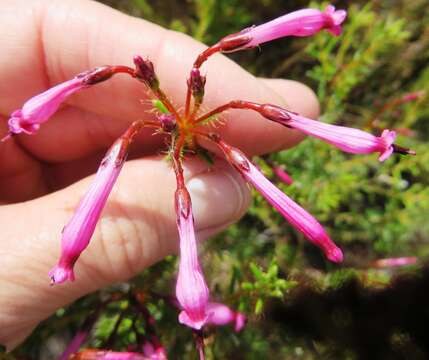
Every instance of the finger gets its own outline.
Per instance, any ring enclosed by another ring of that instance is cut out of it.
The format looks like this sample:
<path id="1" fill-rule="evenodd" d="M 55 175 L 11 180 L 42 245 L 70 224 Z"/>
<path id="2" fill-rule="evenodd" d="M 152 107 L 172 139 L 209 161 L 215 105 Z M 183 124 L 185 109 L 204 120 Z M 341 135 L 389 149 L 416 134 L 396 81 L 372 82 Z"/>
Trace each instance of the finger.
<path id="1" fill-rule="evenodd" d="M 20 106 L 25 99 L 43 90 L 48 86 L 63 81 L 84 70 L 103 64 L 129 64 L 134 54 L 146 55 L 154 62 L 163 87 L 177 105 L 183 105 L 187 74 L 196 56 L 204 49 L 203 45 L 182 34 L 165 30 L 155 25 L 123 15 L 97 3 L 85 1 L 32 1 L 30 9 L 27 1 L 20 0 L 3 5 L 6 11 L 1 12 L 1 22 L 8 30 L 1 35 L 8 49 L 8 55 L 0 57 L 0 69 L 8 69 L 0 72 L 3 81 L 0 85 L 0 91 L 10 94 L 9 99 L 0 99 L 0 108 L 4 112 L 9 112 Z M 147 98 L 139 83 L 127 78 L 120 77 L 81 93 L 73 98 L 72 103 L 76 106 L 99 116 L 94 122 L 94 134 L 98 134 L 101 127 L 109 128 L 109 133 L 121 134 L 112 127 L 112 121 L 104 121 L 100 116 L 110 118 L 123 125 L 143 116 L 147 116 L 140 100 Z M 224 56 L 216 55 L 204 66 L 203 71 L 208 76 L 205 108 L 212 108 L 234 99 L 274 103 L 278 105 L 293 107 L 293 103 L 284 98 Z M 222 130 L 226 139 L 249 153 L 256 154 L 266 152 L 296 143 L 296 136 L 291 131 L 269 122 L 250 112 L 231 111 L 226 117 L 227 123 Z M 40 158 L 51 159 L 54 154 L 61 154 L 61 148 L 56 152 L 46 151 L 43 145 L 33 146 L 33 137 L 23 136 L 22 143 Z M 80 143 L 77 138 L 73 143 L 76 151 Z M 11 15 L 19 11 L 22 15 L 19 19 Z M 75 136 L 72 131 L 63 136 Z M 29 69 L 29 58 L 34 65 Z M 45 125 L 49 134 L 50 123 Z M 45 60 L 39 60 L 42 52 Z"/>
<path id="2" fill-rule="evenodd" d="M 169 166 L 158 157 L 127 162 L 104 211 L 90 244 L 75 265 L 76 281 L 50 287 L 47 273 L 57 261 L 60 251 L 60 234 L 63 227 L 70 218 L 80 199 L 88 187 L 91 178 L 87 178 L 68 188 L 30 202 L 0 208 L 3 239 L 1 252 L 0 281 L 0 343 L 11 346 L 20 341 L 32 327 L 58 308 L 91 291 L 111 283 L 128 279 L 161 258 L 176 251 L 178 246 L 178 239 L 173 208 L 173 195 L 176 187 L 174 175 Z M 240 217 L 247 207 L 249 200 L 248 190 L 240 176 L 232 170 L 229 165 L 219 160 L 210 170 L 199 160 L 193 158 L 185 162 L 185 173 L 187 185 L 191 195 L 194 210 L 197 235 L 200 239 L 223 228 Z"/>

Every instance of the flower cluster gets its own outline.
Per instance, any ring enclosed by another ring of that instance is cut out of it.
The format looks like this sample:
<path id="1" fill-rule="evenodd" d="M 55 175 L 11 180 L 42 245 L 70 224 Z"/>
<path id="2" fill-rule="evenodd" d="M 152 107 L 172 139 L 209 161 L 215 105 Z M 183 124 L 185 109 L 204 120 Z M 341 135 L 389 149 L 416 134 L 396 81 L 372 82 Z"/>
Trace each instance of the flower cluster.
<path id="1" fill-rule="evenodd" d="M 67 280 L 74 280 L 73 268 L 80 255 L 88 245 L 107 200 L 124 163 L 133 137 L 144 127 L 151 127 L 169 137 L 170 157 L 177 181 L 177 188 L 174 199 L 177 227 L 180 240 L 180 258 L 176 289 L 177 305 L 180 309 L 179 322 L 198 331 L 206 325 L 220 325 L 233 324 L 236 331 L 241 331 L 247 318 L 224 305 L 210 301 L 210 292 L 199 261 L 192 208 L 192 200 L 186 187 L 183 175 L 184 149 L 199 150 L 195 138 L 203 138 L 215 144 L 223 153 L 227 161 L 294 227 L 323 252 L 327 259 L 336 263 L 343 261 L 343 252 L 336 246 L 322 226 L 315 218 L 270 182 L 244 153 L 223 141 L 219 135 L 211 133 L 209 128 L 204 126 L 226 110 L 235 109 L 255 111 L 266 119 L 317 138 L 349 153 L 358 154 L 380 153 L 379 160 L 384 161 L 395 152 L 403 154 L 415 154 L 411 151 L 394 144 L 396 133 L 385 129 L 379 137 L 360 130 L 328 124 L 307 118 L 283 108 L 270 104 L 262 104 L 241 100 L 232 101 L 206 113 L 200 114 L 205 92 L 206 77 L 201 75 L 200 68 L 214 53 L 228 53 L 253 48 L 270 41 L 287 36 L 310 36 L 324 30 L 338 36 L 341 32 L 341 25 L 347 13 L 328 5 L 325 11 L 306 9 L 293 12 L 261 25 L 248 28 L 225 37 L 201 53 L 195 60 L 187 82 L 187 91 L 184 110 L 176 109 L 163 91 L 153 63 L 139 56 L 134 57 L 134 68 L 123 66 L 104 66 L 85 72 L 34 97 L 26 102 L 22 108 L 12 113 L 9 122 L 9 132 L 3 140 L 22 133 L 32 135 L 39 129 L 70 95 L 107 80 L 117 73 L 126 74 L 143 83 L 155 100 L 162 104 L 163 112 L 159 112 L 156 121 L 141 120 L 134 122 L 112 146 L 105 156 L 93 181 L 68 224 L 63 229 L 61 243 L 61 255 L 57 265 L 49 273 L 52 283 L 61 283 Z M 165 353 L 156 341 L 147 341 L 141 353 L 116 353 L 93 350 L 91 359 L 116 359 L 165 358 Z M 285 183 L 292 183 L 291 179 L 282 168 L 278 167 L 273 170 Z"/>

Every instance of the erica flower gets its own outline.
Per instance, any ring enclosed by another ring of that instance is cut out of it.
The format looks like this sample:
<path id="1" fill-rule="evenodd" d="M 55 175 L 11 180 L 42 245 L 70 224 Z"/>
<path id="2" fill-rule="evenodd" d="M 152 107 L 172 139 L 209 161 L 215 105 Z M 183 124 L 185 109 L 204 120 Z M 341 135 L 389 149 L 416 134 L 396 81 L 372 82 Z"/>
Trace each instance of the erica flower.
<path id="1" fill-rule="evenodd" d="M 379 259 L 373 262 L 372 266 L 377 268 L 396 267 L 402 266 L 411 265 L 415 264 L 417 261 L 417 257 L 400 257 L 396 258 L 391 258 Z"/>
<path id="2" fill-rule="evenodd" d="M 180 258 L 179 269 L 176 287 L 176 295 L 182 310 L 179 316 L 179 322 L 195 329 L 200 330 L 207 320 L 207 316 L 206 309 L 209 297 L 209 290 L 206 284 L 198 259 L 197 247 L 194 229 L 194 222 L 190 196 L 187 190 L 183 187 L 178 189 L 175 194 L 175 199 L 177 223 L 180 239 Z"/>
<path id="3" fill-rule="evenodd" d="M 65 100 L 74 93 L 90 86 L 106 80 L 118 72 L 124 72 L 124 67 L 102 66 L 77 75 L 72 79 L 57 85 L 40 94 L 33 97 L 26 102 L 21 109 L 14 111 L 8 121 L 9 130 L 9 134 L 1 140 L 4 141 L 12 135 L 21 133 L 32 134 L 36 133 L 39 129 L 41 124 L 47 121 L 58 109 Z"/>
<path id="4" fill-rule="evenodd" d="M 396 137 L 396 131 L 384 130 L 380 137 L 375 136 L 362 130 L 341 126 L 333 125 L 306 118 L 297 114 L 273 105 L 262 105 L 260 111 L 262 115 L 271 120 L 291 128 L 297 129 L 307 134 L 325 141 L 348 153 L 361 154 L 367 154 L 375 152 L 380 152 L 379 160 L 384 161 L 394 152 L 410 154 L 415 154 L 415 152 L 398 146 L 394 144 Z"/>
<path id="5" fill-rule="evenodd" d="M 106 350 L 88 349 L 70 356 L 69 360 L 147 360 L 148 358 L 142 354 L 133 352 L 118 352 Z"/>
<path id="6" fill-rule="evenodd" d="M 222 39 L 219 44 L 222 51 L 229 52 L 248 48 L 252 48 L 269 41 L 288 36 L 293 36 L 304 37 L 313 35 L 322 30 L 325 29 L 335 35 L 341 34 L 341 24 L 344 20 L 347 14 L 345 10 L 340 10 L 336 11 L 334 6 L 329 5 L 324 12 L 316 9 L 304 9 L 290 13 L 258 26 L 249 28 L 235 34 L 230 35 Z"/>
<path id="7" fill-rule="evenodd" d="M 246 316 L 239 312 L 235 312 L 227 306 L 223 304 L 219 303 L 209 303 L 207 307 L 207 313 L 209 314 L 208 323 L 219 326 L 230 324 L 234 324 L 234 330 L 239 333 L 245 325 L 246 321 Z"/>
<path id="8" fill-rule="evenodd" d="M 76 77 L 72 79 L 55 86 L 44 92 L 30 99 L 24 104 L 22 108 L 13 112 L 8 122 L 10 134 L 20 134 L 18 133 L 34 134 L 39 129 L 41 124 L 47 121 L 57 110 L 61 104 L 67 97 L 87 86 L 84 82 L 84 78 Z"/>
<path id="9" fill-rule="evenodd" d="M 227 159 L 242 175 L 248 182 L 252 184 L 259 193 L 277 210 L 282 214 L 285 219 L 301 232 L 314 244 L 320 248 L 328 259 L 334 262 L 341 262 L 343 259 L 342 251 L 336 246 L 316 219 L 271 183 L 251 162 L 241 151 L 226 144 L 215 135 L 210 138 L 217 143 L 224 153 Z"/>
<path id="10" fill-rule="evenodd" d="M 102 210 L 121 170 L 126 158 L 126 147 L 128 144 L 128 139 L 120 138 L 113 145 L 104 158 L 91 185 L 81 201 L 72 218 L 64 228 L 62 233 L 61 246 L 61 255 L 57 265 L 48 273 L 53 283 L 62 283 L 68 280 L 74 281 L 73 266 L 83 250 L 87 247 L 94 231 Z"/>

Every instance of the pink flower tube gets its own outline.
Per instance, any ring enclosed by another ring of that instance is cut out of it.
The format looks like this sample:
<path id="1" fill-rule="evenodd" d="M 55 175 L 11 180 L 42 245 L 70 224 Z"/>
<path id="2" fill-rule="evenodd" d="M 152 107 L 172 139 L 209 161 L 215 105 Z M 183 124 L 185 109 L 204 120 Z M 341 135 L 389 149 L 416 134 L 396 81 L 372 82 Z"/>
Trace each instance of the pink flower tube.
<path id="1" fill-rule="evenodd" d="M 148 341 L 146 341 L 143 345 L 143 353 L 146 358 L 152 360 L 167 360 L 167 354 L 164 348 L 161 344 L 155 342 L 155 343 Z"/>
<path id="2" fill-rule="evenodd" d="M 288 185 L 291 185 L 293 182 L 293 180 L 287 172 L 280 166 L 275 166 L 273 169 L 274 174 L 284 183 Z"/>
<path id="3" fill-rule="evenodd" d="M 239 333 L 245 325 L 246 321 L 246 316 L 239 312 L 235 312 L 227 306 L 223 304 L 219 303 L 209 303 L 207 307 L 207 313 L 209 314 L 208 323 L 213 325 L 220 326 L 231 324 L 234 324 L 234 330 Z"/>
<path id="4" fill-rule="evenodd" d="M 46 122 L 58 109 L 65 99 L 74 93 L 88 86 L 84 83 L 85 77 L 76 77 L 72 79 L 55 86 L 40 94 L 30 99 L 24 104 L 22 108 L 13 112 L 8 122 L 9 128 L 9 134 L 17 134 L 21 133 L 32 134 L 36 133 L 42 123 Z"/>
<path id="5" fill-rule="evenodd" d="M 295 11 L 258 26 L 247 28 L 238 33 L 227 36 L 219 42 L 220 51 L 229 52 L 255 47 L 261 44 L 280 38 L 291 36 L 305 37 L 313 35 L 324 29 L 337 36 L 341 33 L 341 24 L 346 17 L 347 12 L 343 10 L 336 11 L 334 6 L 329 5 L 324 12 L 317 9 L 304 9 Z"/>
<path id="6" fill-rule="evenodd" d="M 11 135 L 23 133 L 30 134 L 36 133 L 39 129 L 41 124 L 47 122 L 52 115 L 57 111 L 60 106 L 68 97 L 77 92 L 90 86 L 104 81 L 113 76 L 115 72 L 119 72 L 123 71 L 122 67 L 102 66 L 79 74 L 72 79 L 59 84 L 32 98 L 25 102 L 21 109 L 14 111 L 8 121 L 9 133 L 1 141 L 7 140 Z"/>
<path id="7" fill-rule="evenodd" d="M 73 267 L 81 253 L 88 245 L 94 231 L 102 210 L 121 170 L 126 158 L 127 150 L 128 140 L 121 138 L 115 142 L 107 153 L 100 166 L 87 192 L 84 196 L 70 221 L 64 228 L 62 232 L 61 247 L 61 255 L 57 264 L 49 273 L 52 283 L 62 283 L 67 280 L 74 281 L 74 276 Z"/>
<path id="8" fill-rule="evenodd" d="M 209 290 L 206 284 L 198 259 L 197 246 L 194 228 L 194 220 L 192 212 L 191 199 L 188 191 L 184 188 L 178 188 L 175 194 L 175 203 L 178 229 L 180 238 L 180 259 L 178 275 L 176 286 L 176 296 L 182 310 L 179 316 L 179 322 L 192 328 L 200 330 L 207 320 L 207 314 L 206 309 L 209 297 Z"/>
<path id="9" fill-rule="evenodd" d="M 69 360 L 148 360 L 148 358 L 142 354 L 133 352 L 119 352 L 104 350 L 89 349 L 80 352 L 76 354 L 70 356 Z"/>
<path id="10" fill-rule="evenodd" d="M 367 154 L 376 152 L 380 152 L 379 161 L 385 161 L 393 152 L 397 152 L 411 154 L 415 154 L 414 151 L 402 148 L 393 144 L 396 138 L 396 131 L 384 130 L 380 137 L 375 136 L 362 130 L 347 127 L 328 124 L 315 120 L 309 119 L 294 113 L 273 105 L 262 105 L 260 111 L 261 114 L 270 120 L 277 122 L 285 126 L 299 130 L 304 133 L 320 139 L 331 144 L 345 152 L 356 154 Z"/>
<path id="11" fill-rule="evenodd" d="M 403 266 L 412 265 L 417 263 L 417 257 L 400 257 L 396 258 L 391 258 L 379 259 L 373 262 L 372 266 L 376 268 L 380 268 L 397 267 Z"/>
<path id="12" fill-rule="evenodd" d="M 241 173 L 245 180 L 252 184 L 259 193 L 277 210 L 281 213 L 283 217 L 297 229 L 306 236 L 308 240 L 321 249 L 330 261 L 338 263 L 343 260 L 343 255 L 341 250 L 335 245 L 318 221 L 305 210 L 283 193 L 268 180 L 251 162 L 241 151 L 226 144 L 215 135 L 210 138 L 217 143 L 224 153 L 228 161 Z"/>

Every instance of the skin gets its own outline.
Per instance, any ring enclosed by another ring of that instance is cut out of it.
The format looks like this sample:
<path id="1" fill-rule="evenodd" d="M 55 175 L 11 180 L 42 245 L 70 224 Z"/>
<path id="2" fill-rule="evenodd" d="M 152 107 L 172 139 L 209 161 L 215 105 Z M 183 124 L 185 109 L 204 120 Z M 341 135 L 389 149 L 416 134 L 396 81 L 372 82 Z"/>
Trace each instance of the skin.
<path id="1" fill-rule="evenodd" d="M 120 74 L 113 79 L 76 95 L 34 136 L 20 135 L 0 145 L 0 219 L 2 232 L 0 249 L 0 343 L 11 349 L 25 339 L 36 325 L 59 308 L 90 292 L 115 282 L 126 280 L 167 255 L 177 251 L 178 238 L 173 207 L 173 194 L 176 186 L 173 172 L 160 153 L 164 140 L 146 130 L 139 135 L 133 147 L 132 158 L 124 167 L 89 246 L 79 259 L 75 267 L 76 281 L 50 287 L 47 274 L 59 258 L 61 229 L 66 224 L 88 186 L 106 149 L 134 120 L 154 116 L 148 113 L 147 94 L 143 85 Z M 85 70 L 104 64 L 122 64 L 132 66 L 132 55 L 140 54 L 152 60 L 164 90 L 178 107 L 183 106 L 186 80 L 193 61 L 205 46 L 185 35 L 166 30 L 154 24 L 122 14 L 98 3 L 85 0 L 15 0 L 2 2 L 0 6 L 0 118 L 0 134 L 6 134 L 9 114 L 20 107 L 29 98 Z M 207 76 L 205 109 L 211 109 L 230 100 L 239 99 L 280 105 L 311 118 L 317 118 L 320 107 L 312 91 L 300 83 L 280 79 L 270 80 L 256 78 L 222 55 L 215 55 L 201 69 Z M 186 181 L 192 198 L 198 238 L 204 239 L 238 220 L 244 213 L 249 203 L 248 189 L 238 174 L 220 158 L 211 169 L 198 159 L 189 156 L 184 164 Z M 253 156 L 294 146 L 302 138 L 298 133 L 270 122 L 251 112 L 233 110 L 224 115 L 224 125 L 216 129 L 226 141 Z"/>

